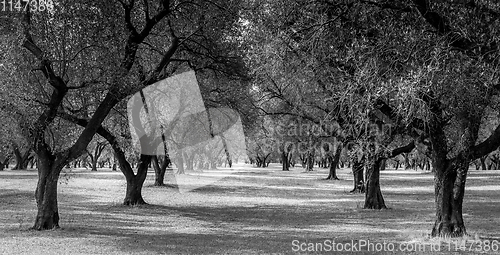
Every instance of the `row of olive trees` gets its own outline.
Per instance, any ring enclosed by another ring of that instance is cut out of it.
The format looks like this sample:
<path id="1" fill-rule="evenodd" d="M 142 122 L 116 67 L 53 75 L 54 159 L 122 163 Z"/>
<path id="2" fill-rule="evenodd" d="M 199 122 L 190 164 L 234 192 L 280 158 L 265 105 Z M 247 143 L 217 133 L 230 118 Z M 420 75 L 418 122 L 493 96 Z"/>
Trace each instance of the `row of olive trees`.
<path id="1" fill-rule="evenodd" d="M 355 160 L 354 168 L 365 165 L 367 172 L 365 208 L 385 208 L 378 179 L 381 161 L 412 150 L 416 147 L 424 154 L 430 157 L 435 177 L 436 199 L 436 220 L 432 232 L 433 236 L 460 236 L 466 233 L 462 215 L 462 207 L 467 169 L 474 160 L 486 156 L 500 145 L 500 128 L 497 124 L 484 133 L 485 127 L 490 125 L 492 116 L 497 116 L 498 90 L 500 86 L 498 65 L 499 5 L 487 2 L 453 3 L 418 0 L 389 3 L 374 1 L 355 2 L 337 1 L 312 1 L 304 2 L 268 1 L 262 0 L 251 3 L 266 6 L 259 12 L 250 4 L 252 12 L 247 14 L 251 38 L 265 46 L 251 50 L 247 61 L 254 67 L 257 87 L 254 91 L 257 101 L 256 106 L 266 115 L 286 115 L 297 116 L 321 125 L 339 125 L 341 132 L 334 134 L 341 143 L 353 145 L 349 149 Z"/>
<path id="2" fill-rule="evenodd" d="M 135 172 L 126 156 L 126 148 L 130 146 L 128 122 L 125 115 L 127 98 L 146 87 L 177 72 L 193 69 L 208 76 L 218 74 L 240 78 L 244 73 L 235 55 L 240 44 L 236 39 L 239 32 L 232 29 L 232 24 L 237 22 L 238 1 L 184 1 L 152 0 L 148 1 L 118 0 L 105 2 L 83 1 L 58 1 L 53 11 L 15 14 L 11 17 L 22 29 L 3 36 L 2 51 L 8 53 L 2 60 L 2 64 L 9 67 L 9 77 L 2 83 L 2 111 L 15 116 L 19 130 L 37 156 L 37 166 L 39 179 L 36 189 L 37 214 L 33 228 L 38 230 L 57 228 L 59 224 L 59 213 L 57 199 L 57 186 L 60 173 L 65 166 L 82 155 L 96 134 L 102 136 L 110 145 L 127 182 L 127 188 L 124 204 L 145 204 L 141 191 L 153 155 L 140 154 Z"/>

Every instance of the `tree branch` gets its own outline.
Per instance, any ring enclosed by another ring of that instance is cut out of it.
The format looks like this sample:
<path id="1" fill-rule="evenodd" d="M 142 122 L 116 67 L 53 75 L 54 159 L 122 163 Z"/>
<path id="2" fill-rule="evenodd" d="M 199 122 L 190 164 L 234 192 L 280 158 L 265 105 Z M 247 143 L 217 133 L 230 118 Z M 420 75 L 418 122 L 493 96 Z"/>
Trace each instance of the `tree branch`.
<path id="1" fill-rule="evenodd" d="M 471 160 L 475 160 L 476 159 L 487 155 L 498 148 L 500 145 L 500 126 L 499 124 L 496 128 L 486 140 L 475 146 L 471 149 L 469 156 Z"/>
<path id="2" fill-rule="evenodd" d="M 413 141 L 408 144 L 402 147 L 397 148 L 393 150 L 387 155 L 385 155 L 379 159 L 387 159 L 395 157 L 403 153 L 408 153 L 412 151 L 415 147 L 415 142 Z"/>
<path id="3" fill-rule="evenodd" d="M 125 153 L 121 148 L 115 136 L 113 135 L 106 129 L 101 125 L 97 128 L 97 132 L 102 138 L 106 139 L 113 149 L 117 158 L 123 159 L 118 162 L 127 162 L 125 158 Z M 84 119 L 79 118 L 64 112 L 58 112 L 59 117 L 82 127 L 86 127 L 89 125 L 89 121 Z M 134 173 L 130 165 L 127 166 L 120 166 L 120 169 L 127 178 L 133 177 Z"/>

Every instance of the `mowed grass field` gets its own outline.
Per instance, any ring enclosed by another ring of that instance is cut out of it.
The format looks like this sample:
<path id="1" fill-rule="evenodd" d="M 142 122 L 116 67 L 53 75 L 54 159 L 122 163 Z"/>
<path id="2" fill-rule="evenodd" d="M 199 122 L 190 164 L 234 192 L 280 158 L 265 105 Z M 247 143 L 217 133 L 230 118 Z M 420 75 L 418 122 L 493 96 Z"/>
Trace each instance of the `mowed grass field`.
<path id="1" fill-rule="evenodd" d="M 0 254 L 345 254 L 349 252 L 331 251 L 332 240 L 336 243 L 357 243 L 362 242 L 375 244 L 392 243 L 395 252 L 381 250 L 378 254 L 448 254 L 453 253 L 460 254 L 486 254 L 474 243 L 488 237 L 498 243 L 500 235 L 500 171 L 479 171 L 471 170 L 468 178 L 464 206 L 464 217 L 468 231 L 472 236 L 467 239 L 467 251 L 455 251 L 455 244 L 448 245 L 448 240 L 428 239 L 434 220 L 433 176 L 430 172 L 397 170 L 386 170 L 381 173 L 381 185 L 386 204 L 391 209 L 376 211 L 362 209 L 365 194 L 349 194 L 353 186 L 351 169 L 338 170 L 339 181 L 326 181 L 327 169 L 320 169 L 307 173 L 301 168 L 294 168 L 289 172 L 281 172 L 279 164 L 263 169 L 241 165 L 232 170 L 207 171 L 202 174 L 192 173 L 176 178 L 179 188 L 152 186 L 154 174 L 150 171 L 143 190 L 144 199 L 151 205 L 136 207 L 126 207 L 121 205 L 125 192 L 125 180 L 122 174 L 104 169 L 96 172 L 80 169 L 72 170 L 62 176 L 59 186 L 59 208 L 61 229 L 41 232 L 28 230 L 32 226 L 36 212 L 34 193 L 37 180 L 36 170 L 18 171 L 7 170 L 0 173 Z M 409 249 L 414 245 L 417 252 L 400 251 L 401 245 Z M 371 254 L 375 252 L 360 248 L 355 254 Z M 431 245 L 439 247 L 440 253 L 430 249 Z M 167 176 L 167 182 L 174 182 L 174 176 Z M 499 254 L 491 250 L 488 254 Z"/>

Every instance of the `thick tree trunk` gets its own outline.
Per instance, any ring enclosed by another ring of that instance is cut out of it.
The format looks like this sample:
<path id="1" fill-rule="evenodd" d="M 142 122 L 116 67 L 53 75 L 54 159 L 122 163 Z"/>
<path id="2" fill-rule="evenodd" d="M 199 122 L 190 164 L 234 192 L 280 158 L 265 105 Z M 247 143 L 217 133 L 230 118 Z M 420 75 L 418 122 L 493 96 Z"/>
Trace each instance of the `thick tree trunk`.
<path id="1" fill-rule="evenodd" d="M 284 171 L 289 171 L 290 165 L 289 157 L 288 156 L 288 152 L 283 149 L 281 153 L 282 169 Z"/>
<path id="2" fill-rule="evenodd" d="M 91 171 L 97 171 L 97 167 L 98 163 L 97 160 L 93 159 L 91 161 Z"/>
<path id="3" fill-rule="evenodd" d="M 387 208 L 381 192 L 379 179 L 380 175 L 380 171 L 382 164 L 382 160 L 377 158 L 370 160 L 367 168 L 366 179 L 367 179 L 366 184 L 365 202 L 364 207 L 366 209 L 385 209 Z"/>
<path id="4" fill-rule="evenodd" d="M 158 156 L 153 156 L 152 160 L 152 164 L 155 172 L 155 179 L 154 186 L 164 186 L 164 177 L 166 169 L 162 169 L 158 159 Z"/>
<path id="5" fill-rule="evenodd" d="M 339 179 L 336 174 L 336 170 L 340 160 L 340 156 L 342 151 L 342 147 L 338 145 L 334 156 L 329 155 L 329 165 L 330 163 L 329 173 L 328 177 L 325 179 L 330 180 L 339 180 Z"/>
<path id="6" fill-rule="evenodd" d="M 127 178 L 127 184 L 126 195 L 123 204 L 126 205 L 137 205 L 146 204 L 142 196 L 142 189 L 144 181 L 141 181 L 137 176 L 133 176 L 135 177 Z"/>
<path id="7" fill-rule="evenodd" d="M 462 209 L 468 166 L 470 162 L 465 160 L 452 162 L 447 161 L 446 164 L 436 166 L 435 177 L 435 192 L 436 214 L 436 220 L 433 228 L 431 234 L 434 237 L 438 236 L 443 237 L 458 237 L 466 234 L 466 230 L 463 219 Z"/>
<path id="8" fill-rule="evenodd" d="M 142 196 L 142 188 L 145 180 L 147 176 L 148 166 L 151 161 L 152 157 L 153 156 L 141 154 L 140 161 L 138 164 L 137 175 L 126 175 L 127 187 L 126 194 L 123 205 L 137 205 L 146 204 Z"/>
<path id="9" fill-rule="evenodd" d="M 37 214 L 33 228 L 33 229 L 38 230 L 54 229 L 59 227 L 59 220 L 57 196 L 57 188 L 59 175 L 64 165 L 58 166 L 55 165 L 55 160 L 50 156 L 39 157 L 38 164 L 38 175 L 39 177 L 37 187 L 35 193 L 35 197 L 37 204 Z"/>
<path id="10" fill-rule="evenodd" d="M 354 180 L 354 189 L 350 191 L 351 193 L 356 192 L 362 193 L 365 192 L 364 180 L 363 175 L 364 162 L 362 161 L 354 161 L 352 165 L 352 169 Z"/>

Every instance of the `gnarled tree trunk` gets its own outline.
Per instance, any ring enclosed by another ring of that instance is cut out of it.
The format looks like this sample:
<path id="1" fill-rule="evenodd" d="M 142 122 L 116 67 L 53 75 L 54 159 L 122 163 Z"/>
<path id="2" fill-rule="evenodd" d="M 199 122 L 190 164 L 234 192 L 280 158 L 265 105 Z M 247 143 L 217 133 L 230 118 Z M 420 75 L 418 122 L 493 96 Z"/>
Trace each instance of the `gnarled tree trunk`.
<path id="1" fill-rule="evenodd" d="M 364 180 L 363 176 L 364 160 L 360 160 L 362 161 L 354 161 L 352 165 L 352 169 L 354 180 L 354 188 L 349 192 L 357 192 L 361 193 L 365 192 Z"/>
<path id="2" fill-rule="evenodd" d="M 379 179 L 380 175 L 380 170 L 383 159 L 375 158 L 369 160 L 369 163 L 367 167 L 366 178 L 366 187 L 365 200 L 364 209 L 385 209 L 387 208 L 381 192 Z"/>
<path id="3" fill-rule="evenodd" d="M 151 161 L 152 157 L 151 155 L 147 155 L 141 154 L 139 164 L 138 162 L 137 174 L 133 175 L 127 174 L 125 175 L 127 183 L 127 188 L 125 198 L 123 204 L 126 205 L 135 205 L 146 204 L 142 196 L 142 188 L 145 180 L 147 176 L 148 166 Z"/>
<path id="4" fill-rule="evenodd" d="M 36 230 L 42 230 L 58 228 L 59 226 L 59 220 L 57 196 L 57 189 L 59 176 L 64 164 L 57 164 L 55 158 L 46 151 L 38 155 L 38 181 L 35 193 L 35 197 L 37 205 L 37 214 L 34 225 L 32 228 Z"/>
<path id="5" fill-rule="evenodd" d="M 283 145 L 281 153 L 282 169 L 284 171 L 289 171 L 290 167 L 289 153 L 285 145 Z"/>
<path id="6" fill-rule="evenodd" d="M 329 155 L 329 165 L 330 163 L 329 173 L 328 177 L 325 179 L 330 180 L 339 180 L 339 179 L 336 174 L 336 170 L 340 160 L 340 156 L 342 151 L 342 147 L 338 145 L 334 156 Z"/>
<path id="7" fill-rule="evenodd" d="M 461 160 L 455 159 L 454 161 L 444 160 L 444 163 L 435 165 L 435 192 L 436 214 L 436 220 L 431 233 L 432 236 L 451 237 L 458 237 L 466 234 L 466 230 L 463 218 L 462 209 L 465 187 L 467 172 L 470 161 L 466 160 Z"/>

